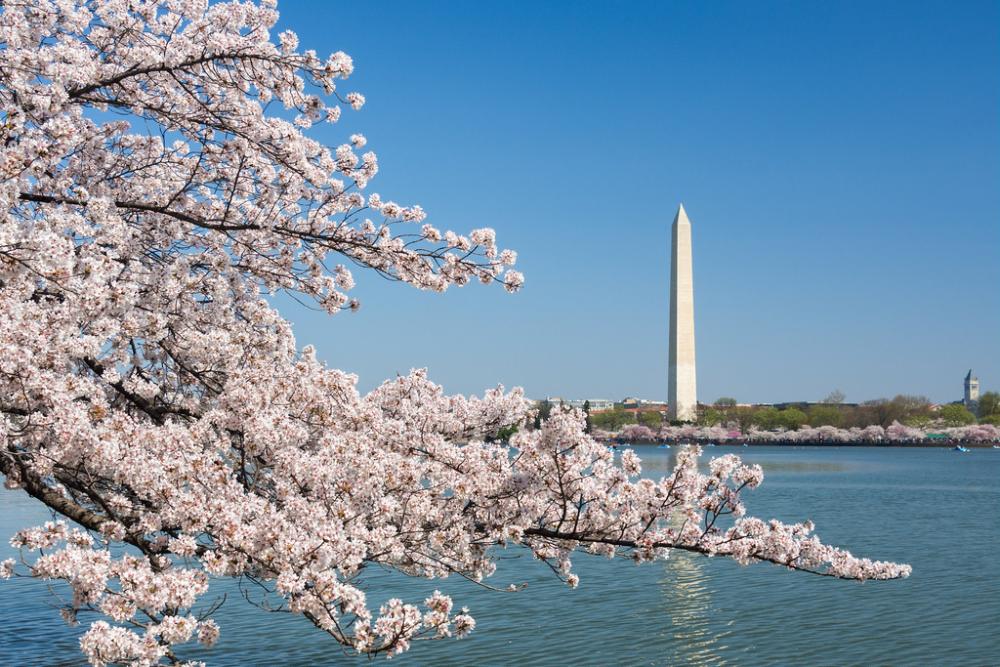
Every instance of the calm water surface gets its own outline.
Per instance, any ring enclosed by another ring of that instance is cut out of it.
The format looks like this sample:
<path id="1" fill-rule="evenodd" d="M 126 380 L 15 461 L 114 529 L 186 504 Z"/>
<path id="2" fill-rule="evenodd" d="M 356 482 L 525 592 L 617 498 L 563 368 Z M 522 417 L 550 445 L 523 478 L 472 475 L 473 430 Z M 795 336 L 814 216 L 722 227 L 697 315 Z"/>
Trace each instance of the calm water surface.
<path id="1" fill-rule="evenodd" d="M 793 448 L 754 447 L 736 450 L 744 459 L 764 465 L 765 484 L 746 498 L 751 514 L 793 521 L 812 518 L 822 539 L 874 558 L 907 561 L 915 567 L 908 581 L 855 583 L 832 580 L 758 564 L 744 569 L 728 561 L 676 554 L 668 561 L 640 566 L 579 555 L 574 559 L 581 587 L 571 591 L 517 550 L 507 551 L 492 584 L 528 583 L 520 593 L 493 593 L 458 580 L 408 580 L 383 572 L 369 576 L 370 599 L 376 603 L 391 594 L 419 602 L 436 587 L 453 595 L 458 606 L 469 605 L 479 627 L 468 640 L 419 643 L 393 665 L 491 665 L 622 664 L 633 665 L 872 665 L 1000 665 L 1000 450 L 977 450 L 964 454 L 941 449 Z M 265 665 L 364 664 L 368 660 L 346 655 L 300 618 L 249 608 L 233 585 L 223 582 L 212 587 L 230 595 L 217 616 L 223 636 L 212 651 L 193 650 L 183 656 L 218 665 Z M 85 628 L 69 628 L 60 621 L 44 582 L 15 580 L 0 583 L 0 665 L 80 665 L 76 639 Z M 48 514 L 23 494 L 1 491 L 0 496 L 0 560 L 14 554 L 7 541 L 16 528 L 46 520 Z M 670 451 L 640 447 L 645 474 L 657 477 L 673 465 Z M 706 449 L 706 456 L 732 451 L 721 447 Z"/>

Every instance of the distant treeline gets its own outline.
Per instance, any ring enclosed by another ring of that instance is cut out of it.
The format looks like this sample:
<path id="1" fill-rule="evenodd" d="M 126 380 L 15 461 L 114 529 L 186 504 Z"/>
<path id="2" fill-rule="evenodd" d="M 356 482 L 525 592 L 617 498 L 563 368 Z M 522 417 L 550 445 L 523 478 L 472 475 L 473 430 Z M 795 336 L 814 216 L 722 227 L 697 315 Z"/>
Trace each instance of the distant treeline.
<path id="1" fill-rule="evenodd" d="M 864 427 L 840 428 L 832 426 L 804 426 L 794 430 L 779 428 L 775 430 L 761 430 L 754 428 L 747 433 L 717 425 L 713 426 L 683 425 L 677 426 L 665 425 L 656 430 L 640 424 L 630 424 L 615 432 L 594 430 L 593 436 L 608 440 L 617 439 L 632 442 L 668 442 L 735 443 L 746 442 L 784 444 L 902 444 L 1000 443 L 1000 427 L 990 424 L 977 424 L 928 430 L 907 426 L 895 421 L 887 429 L 875 424 Z"/>
<path id="2" fill-rule="evenodd" d="M 806 427 L 830 426 L 840 429 L 863 429 L 870 426 L 878 426 L 885 429 L 896 423 L 917 429 L 934 431 L 939 429 L 980 424 L 1000 426 L 1000 392 L 990 391 L 981 395 L 975 414 L 959 402 L 936 407 L 925 396 L 906 395 L 877 399 L 858 404 L 844 404 L 836 391 L 827 402 L 808 404 L 787 404 L 783 407 L 769 406 L 741 406 L 732 398 L 721 398 L 711 405 L 699 404 L 696 426 L 720 426 L 746 434 L 755 431 L 796 430 Z M 657 409 L 628 409 L 618 406 L 611 410 L 594 412 L 585 403 L 584 410 L 588 415 L 588 424 L 591 429 L 615 432 L 630 424 L 645 426 L 655 431 L 666 425 L 671 425 Z M 554 406 L 549 401 L 540 401 L 538 421 L 545 419 Z"/>

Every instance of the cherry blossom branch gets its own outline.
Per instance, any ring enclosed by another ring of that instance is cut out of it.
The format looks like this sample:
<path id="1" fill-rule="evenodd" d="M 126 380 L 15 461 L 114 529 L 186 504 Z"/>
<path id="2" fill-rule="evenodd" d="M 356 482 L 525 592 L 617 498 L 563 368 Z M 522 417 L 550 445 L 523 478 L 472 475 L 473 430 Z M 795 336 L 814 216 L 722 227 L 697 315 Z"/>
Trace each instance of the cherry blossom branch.
<path id="1" fill-rule="evenodd" d="M 909 566 L 867 561 L 817 541 L 809 523 L 788 525 L 745 517 L 741 494 L 759 484 L 763 472 L 732 457 L 714 458 L 703 475 L 696 449 L 680 451 L 675 472 L 660 481 L 642 477 L 639 459 L 626 451 L 619 461 L 586 433 L 581 413 L 558 411 L 538 429 L 529 428 L 533 410 L 521 391 L 497 387 L 478 397 L 448 396 L 419 369 L 388 381 L 366 395 L 357 390 L 357 378 L 321 363 L 314 348 L 297 345 L 292 327 L 265 297 L 281 290 L 332 314 L 358 308 L 350 265 L 421 289 L 440 291 L 478 281 L 517 291 L 523 283 L 514 251 L 500 249 L 492 228 L 461 233 L 435 228 L 418 205 L 402 205 L 369 190 L 379 165 L 361 133 L 330 147 L 309 136 L 308 128 L 364 106 L 362 94 L 337 90 L 353 71 L 353 61 L 340 51 L 322 60 L 287 30 L 270 39 L 278 18 L 273 2 L 36 2 L 0 4 L 0 348 L 0 470 L 8 487 L 22 490 L 64 518 L 16 533 L 22 563 L 0 562 L 0 579 L 17 574 L 67 582 L 72 593 L 60 610 L 69 623 L 82 611 L 100 614 L 80 640 L 90 664 L 178 662 L 186 642 L 214 643 L 221 632 L 209 609 L 194 612 L 214 576 L 255 584 L 354 653 L 392 654 L 407 650 L 413 641 L 465 636 L 475 628 L 473 616 L 437 591 L 416 605 L 394 598 L 375 610 L 367 603 L 361 574 L 371 565 L 425 578 L 463 577 L 487 588 L 503 546 L 525 547 L 571 587 L 578 583 L 570 558 L 578 549 L 610 557 L 623 550 L 641 562 L 677 549 L 855 579 L 905 577 Z M 356 350 L 346 344 L 331 354 L 350 355 Z"/>

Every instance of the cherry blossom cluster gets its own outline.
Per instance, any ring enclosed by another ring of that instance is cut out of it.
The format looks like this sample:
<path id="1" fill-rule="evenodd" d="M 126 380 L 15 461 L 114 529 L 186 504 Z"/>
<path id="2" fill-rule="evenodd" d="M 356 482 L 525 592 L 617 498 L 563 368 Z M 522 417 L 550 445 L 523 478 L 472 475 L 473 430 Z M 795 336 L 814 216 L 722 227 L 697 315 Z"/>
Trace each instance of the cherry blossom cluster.
<path id="1" fill-rule="evenodd" d="M 579 582 L 570 558 L 576 550 L 648 560 L 678 549 L 854 579 L 905 577 L 909 567 L 868 561 L 819 543 L 808 527 L 745 518 L 740 491 L 760 484 L 761 470 L 727 456 L 712 462 L 709 475 L 698 472 L 696 447 L 681 454 L 676 471 L 660 480 L 642 478 L 639 458 L 627 452 L 620 461 L 585 433 L 583 414 L 559 411 L 538 430 L 521 429 L 508 444 L 494 440 L 498 430 L 530 423 L 534 413 L 520 390 L 493 389 L 480 397 L 448 396 L 419 369 L 361 395 L 355 377 L 322 364 L 312 348 L 298 348 L 290 325 L 265 297 L 289 291 L 332 312 L 354 307 L 352 265 L 424 289 L 438 290 L 475 281 L 521 287 L 514 251 L 500 249 L 490 228 L 460 234 L 431 226 L 421 208 L 365 193 L 379 166 L 361 134 L 332 149 L 305 134 L 315 122 L 337 122 L 343 107 L 361 108 L 364 96 L 337 88 L 354 70 L 350 57 L 301 51 L 294 33 L 271 34 L 278 16 L 273 2 L 206 2 L 202 0 L 38 0 L 0 5 L 0 432 L 0 470 L 9 489 L 21 489 L 66 519 L 17 533 L 21 559 L 0 564 L 0 577 L 30 576 L 67 582 L 73 596 L 61 606 L 67 622 L 96 616 L 80 643 L 90 664 L 178 662 L 189 641 L 212 645 L 224 630 L 214 622 L 209 576 L 236 578 L 269 598 L 258 605 L 296 613 L 342 644 L 363 653 L 393 655 L 421 640 L 465 636 L 476 627 L 471 613 L 437 591 L 419 605 L 394 598 L 375 609 L 362 588 L 366 568 L 379 567 L 427 578 L 462 577 L 485 584 L 503 547 L 527 548 L 572 587 Z"/>
<path id="2" fill-rule="evenodd" d="M 188 263 L 172 273 L 212 282 L 228 267 L 253 280 L 249 299 L 260 290 L 290 289 L 312 297 L 330 312 L 356 305 L 346 294 L 354 283 L 346 264 L 330 265 L 332 255 L 422 288 L 440 291 L 472 281 L 500 281 L 513 292 L 524 280 L 511 266 L 517 255 L 497 248 L 494 231 L 482 228 L 465 235 L 418 226 L 426 217 L 421 207 L 401 205 L 365 191 L 379 168 L 374 152 L 354 153 L 367 142 L 361 134 L 332 150 L 302 132 L 316 121 L 337 122 L 343 103 L 359 109 L 365 99 L 357 93 L 341 94 L 337 85 L 354 71 L 350 56 L 339 52 L 322 61 L 313 51 L 296 52 L 298 37 L 286 30 L 274 44 L 269 33 L 278 15 L 273 3 L 116 1 L 7 3 L 0 15 L 0 43 L 4 44 L 3 82 L 0 92 L 4 121 L 0 134 L 5 143 L 0 169 L 5 207 L 24 217 L 45 218 L 73 231 L 59 237 L 72 248 L 101 247 L 85 256 L 95 270 L 129 269 L 133 280 L 154 281 L 183 257 Z M 161 255 L 125 268 L 103 265 L 128 247 L 162 249 Z M 5 238 L 12 262 L 33 251 Z M 101 123 L 94 111 L 112 112 L 123 119 Z M 267 113 L 276 102 L 286 113 Z"/>

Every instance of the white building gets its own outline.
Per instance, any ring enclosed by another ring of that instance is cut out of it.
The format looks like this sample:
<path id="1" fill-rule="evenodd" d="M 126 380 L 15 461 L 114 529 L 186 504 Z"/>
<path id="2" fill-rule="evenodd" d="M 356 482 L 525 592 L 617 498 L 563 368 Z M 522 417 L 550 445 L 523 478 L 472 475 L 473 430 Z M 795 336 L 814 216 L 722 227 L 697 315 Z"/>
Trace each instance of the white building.
<path id="1" fill-rule="evenodd" d="M 584 408 L 585 403 L 590 402 L 590 409 L 595 411 L 606 410 L 611 410 L 614 406 L 614 402 L 606 399 L 565 399 L 561 397 L 548 397 L 544 399 L 554 405 L 561 405 L 582 409 Z"/>

